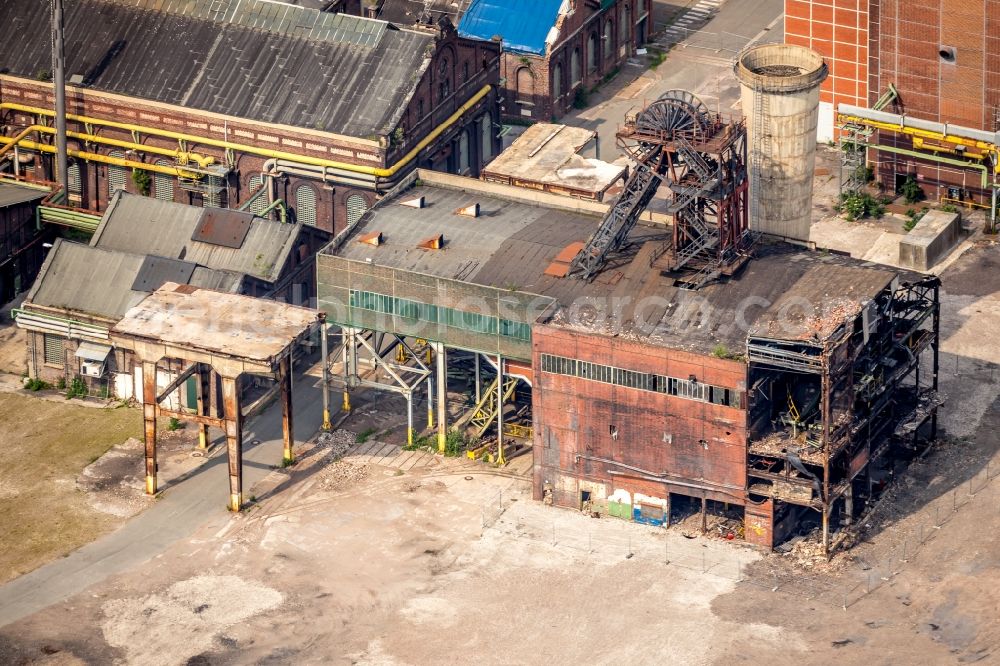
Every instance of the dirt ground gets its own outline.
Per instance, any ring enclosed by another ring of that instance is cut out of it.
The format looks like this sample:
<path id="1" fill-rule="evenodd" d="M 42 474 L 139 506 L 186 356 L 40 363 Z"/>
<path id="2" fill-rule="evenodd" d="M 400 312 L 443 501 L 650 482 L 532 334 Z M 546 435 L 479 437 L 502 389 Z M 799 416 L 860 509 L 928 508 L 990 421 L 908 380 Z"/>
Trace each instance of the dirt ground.
<path id="1" fill-rule="evenodd" d="M 0 551 L 0 581 L 6 581 L 76 548 L 117 525 L 119 520 L 91 508 L 85 494 L 77 491 L 76 478 L 85 467 L 115 445 L 141 433 L 141 416 L 137 410 L 127 408 L 99 409 L 9 393 L 0 393 L 0 443 L 3 449 L 3 463 L 0 467 L 0 520 L 3 547 Z"/>

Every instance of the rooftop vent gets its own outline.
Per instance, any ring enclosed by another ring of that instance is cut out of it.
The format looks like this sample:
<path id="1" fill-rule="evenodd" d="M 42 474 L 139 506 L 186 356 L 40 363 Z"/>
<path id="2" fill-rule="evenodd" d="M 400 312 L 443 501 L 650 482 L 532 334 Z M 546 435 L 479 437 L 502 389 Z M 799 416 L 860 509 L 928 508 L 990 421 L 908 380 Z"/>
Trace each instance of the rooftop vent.
<path id="1" fill-rule="evenodd" d="M 478 203 L 473 204 L 473 205 L 457 209 L 455 213 L 459 215 L 476 218 L 480 217 L 480 204 Z"/>
<path id="2" fill-rule="evenodd" d="M 382 232 L 371 232 L 373 233 L 364 234 L 358 237 L 358 242 L 375 246 L 379 246 L 384 242 Z"/>
<path id="3" fill-rule="evenodd" d="M 435 249 L 433 250 L 441 249 L 444 245 L 444 239 L 443 235 L 439 234 L 423 240 L 418 245 L 419 248 L 426 249 Z"/>
<path id="4" fill-rule="evenodd" d="M 411 207 L 421 209 L 425 207 L 425 197 L 421 196 L 417 198 L 400 201 L 399 205 Z"/>

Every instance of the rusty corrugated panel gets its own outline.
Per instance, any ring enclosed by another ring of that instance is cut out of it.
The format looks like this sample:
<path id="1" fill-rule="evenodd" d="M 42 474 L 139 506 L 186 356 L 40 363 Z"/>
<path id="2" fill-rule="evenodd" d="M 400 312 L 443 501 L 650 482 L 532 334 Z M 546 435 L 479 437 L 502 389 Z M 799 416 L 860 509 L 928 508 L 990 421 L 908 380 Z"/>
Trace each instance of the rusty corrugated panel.
<path id="1" fill-rule="evenodd" d="M 214 208 L 204 209 L 190 240 L 236 249 L 241 248 L 249 232 L 254 217 L 253 214 L 235 210 Z"/>
<path id="2" fill-rule="evenodd" d="M 567 245 L 555 258 L 555 261 L 566 263 L 570 263 L 583 248 L 585 243 L 580 241 L 576 241 Z"/>

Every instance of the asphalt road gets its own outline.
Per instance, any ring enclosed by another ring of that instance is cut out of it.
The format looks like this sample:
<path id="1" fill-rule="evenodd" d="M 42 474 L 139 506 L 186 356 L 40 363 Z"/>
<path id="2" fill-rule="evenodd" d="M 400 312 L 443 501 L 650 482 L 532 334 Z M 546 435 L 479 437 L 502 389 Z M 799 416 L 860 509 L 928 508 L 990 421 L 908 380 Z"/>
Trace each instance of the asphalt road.
<path id="1" fill-rule="evenodd" d="M 641 110 L 647 101 L 653 101 L 668 90 L 679 89 L 695 92 L 711 109 L 727 113 L 738 113 L 739 87 L 731 68 L 739 51 L 757 43 L 779 42 L 783 40 L 783 0 L 725 0 L 716 7 L 718 0 L 704 0 L 691 6 L 676 19 L 674 33 L 665 32 L 658 39 L 658 48 L 669 48 L 664 61 L 654 70 L 628 63 L 612 82 L 592 97 L 588 108 L 564 116 L 559 122 L 598 131 L 601 159 L 611 162 L 622 156 L 615 142 L 615 133 L 627 114 Z"/>
<path id="2" fill-rule="evenodd" d="M 231 518 L 226 506 L 228 499 L 228 465 L 222 445 L 213 456 L 190 476 L 174 485 L 164 487 L 162 496 L 152 507 L 134 517 L 118 529 L 60 559 L 43 566 L 0 587 L 0 626 L 6 625 L 69 597 L 115 574 L 129 569 L 161 553 L 177 540 L 185 538 L 206 523 L 216 523 L 221 527 Z M 282 431 L 280 403 L 276 402 L 249 422 L 244 434 L 244 496 L 248 497 L 250 488 L 282 460 Z M 296 441 L 304 441 L 320 428 L 322 417 L 321 394 L 311 378 L 296 377 L 293 393 Z"/>

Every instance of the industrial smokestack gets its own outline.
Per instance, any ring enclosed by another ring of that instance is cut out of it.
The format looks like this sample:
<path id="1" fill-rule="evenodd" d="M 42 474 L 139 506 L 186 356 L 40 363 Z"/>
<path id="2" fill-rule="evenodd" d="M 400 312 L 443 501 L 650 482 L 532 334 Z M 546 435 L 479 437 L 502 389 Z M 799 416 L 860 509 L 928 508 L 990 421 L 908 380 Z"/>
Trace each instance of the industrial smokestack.
<path id="1" fill-rule="evenodd" d="M 68 174 L 65 97 L 65 62 L 63 24 L 63 0 L 51 0 L 52 63 L 52 67 L 55 101 L 56 154 L 56 181 L 61 185 L 68 197 Z"/>
<path id="2" fill-rule="evenodd" d="M 750 226 L 753 230 L 781 237 L 807 241 L 810 232 L 820 85 L 828 75 L 827 65 L 819 54 L 805 47 L 783 44 L 768 44 L 749 49 L 741 54 L 734 68 L 741 85 L 741 99 L 749 133 L 750 191 L 751 200 Z"/>

